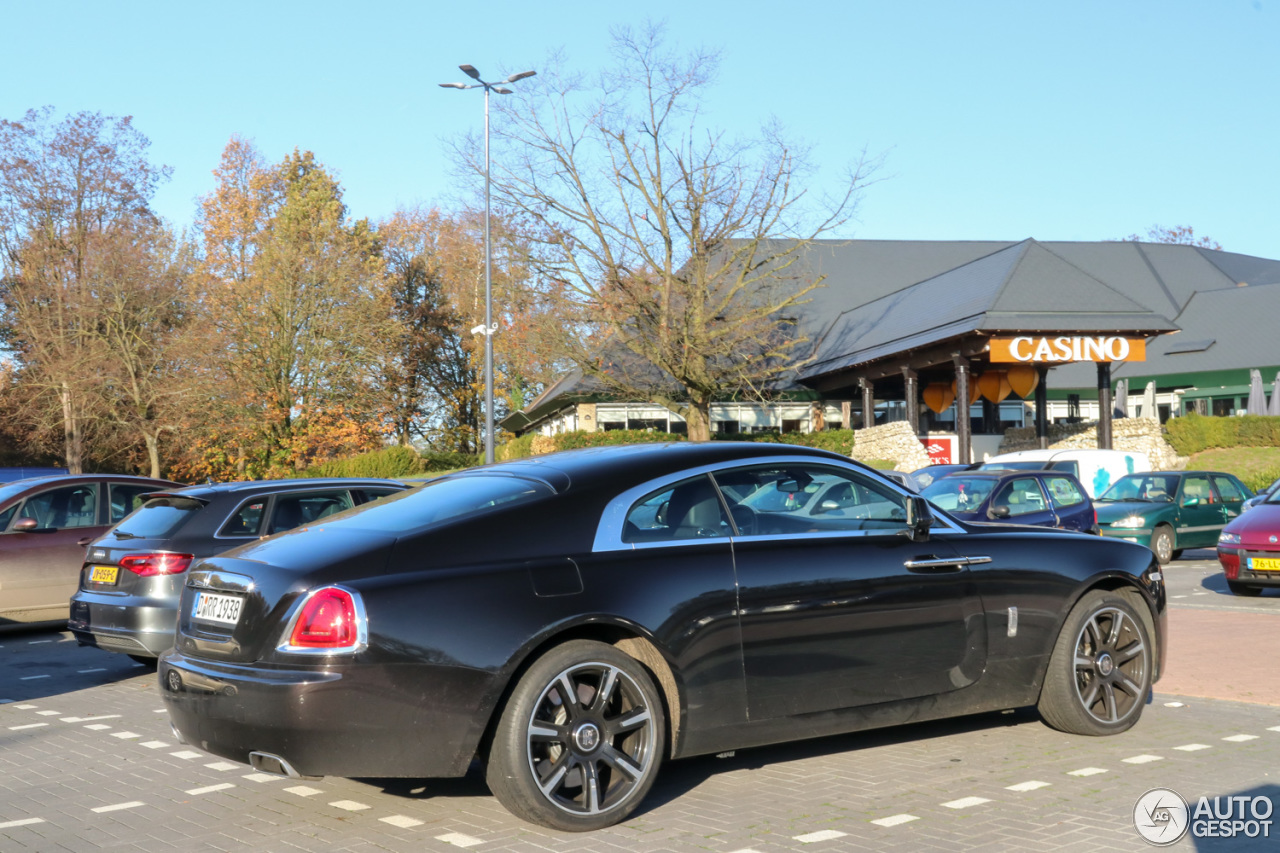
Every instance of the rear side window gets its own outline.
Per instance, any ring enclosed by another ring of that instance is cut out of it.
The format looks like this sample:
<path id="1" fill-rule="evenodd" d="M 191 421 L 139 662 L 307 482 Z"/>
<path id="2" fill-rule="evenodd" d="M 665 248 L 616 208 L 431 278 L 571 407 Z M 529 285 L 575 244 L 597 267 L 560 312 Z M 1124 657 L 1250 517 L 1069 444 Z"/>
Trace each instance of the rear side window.
<path id="1" fill-rule="evenodd" d="M 337 523 L 360 529 L 401 532 L 432 526 L 462 516 L 480 514 L 529 502 L 554 495 L 553 488 L 542 482 L 516 477 L 489 475 L 472 475 L 433 481 L 419 488 L 408 490 L 362 506 Z"/>
<path id="2" fill-rule="evenodd" d="M 1048 467 L 1052 470 L 1064 471 L 1078 478 L 1079 476 L 1079 466 L 1077 462 L 1073 460 L 1059 460 Z"/>
<path id="3" fill-rule="evenodd" d="M 1055 506 L 1062 507 L 1068 507 L 1078 505 L 1085 502 L 1085 497 L 1075 483 L 1064 477 L 1047 477 L 1045 483 Z"/>
<path id="4" fill-rule="evenodd" d="M 223 526 L 217 535 L 223 537 L 256 537 L 260 529 L 267 500 L 267 497 L 258 497 L 251 500 L 242 505 Z"/>
<path id="5" fill-rule="evenodd" d="M 1245 499 L 1245 495 L 1232 479 L 1227 477 L 1215 476 L 1213 480 L 1223 501 L 1241 501 Z"/>
<path id="6" fill-rule="evenodd" d="M 719 498 L 709 478 L 704 475 L 665 488 L 643 498 L 632 507 L 626 518 L 622 540 L 626 543 L 717 538 L 728 537 L 731 532 Z"/>
<path id="7" fill-rule="evenodd" d="M 172 536 L 202 509 L 204 504 L 195 499 L 177 496 L 153 497 L 130 516 L 126 517 L 117 529 L 116 534 L 127 534 L 135 538 L 168 538 Z"/>

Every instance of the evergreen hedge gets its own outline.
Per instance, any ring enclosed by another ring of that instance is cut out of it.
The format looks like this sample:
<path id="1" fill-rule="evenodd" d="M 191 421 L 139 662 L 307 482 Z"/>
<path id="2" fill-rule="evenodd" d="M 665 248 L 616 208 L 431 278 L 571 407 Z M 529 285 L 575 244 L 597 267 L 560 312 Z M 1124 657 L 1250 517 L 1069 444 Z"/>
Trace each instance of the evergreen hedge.
<path id="1" fill-rule="evenodd" d="M 311 467 L 300 473 L 304 477 L 366 477 L 394 479 L 421 475 L 428 470 L 422 456 L 412 448 L 395 446 L 346 458 L 333 460 Z"/>
<path id="2" fill-rule="evenodd" d="M 1170 444 L 1179 455 L 1188 456 L 1212 448 L 1257 447 L 1280 447 L 1280 417 L 1272 416 L 1208 417 L 1192 413 L 1182 417 L 1170 419 L 1166 425 L 1167 437 Z"/>
<path id="3" fill-rule="evenodd" d="M 548 452 L 588 447 L 611 446 L 645 443 L 683 441 L 686 436 L 645 430 L 608 430 L 594 432 L 578 431 L 568 432 L 553 436 L 526 435 L 509 441 L 497 448 L 495 455 L 498 460 L 520 459 L 533 455 L 534 441 L 538 441 L 539 449 Z M 789 433 L 781 436 L 777 432 L 718 434 L 713 435 L 713 441 L 744 441 L 792 444 L 830 450 L 849 457 L 854 441 L 854 430 L 841 429 L 812 433 Z"/>

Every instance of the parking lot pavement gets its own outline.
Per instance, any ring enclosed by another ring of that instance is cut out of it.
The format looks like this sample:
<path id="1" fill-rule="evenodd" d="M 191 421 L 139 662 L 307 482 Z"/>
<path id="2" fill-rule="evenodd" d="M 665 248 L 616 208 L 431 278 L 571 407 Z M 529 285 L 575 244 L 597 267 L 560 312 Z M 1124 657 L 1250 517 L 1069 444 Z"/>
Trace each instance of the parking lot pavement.
<path id="1" fill-rule="evenodd" d="M 1150 788 L 1169 787 L 1186 797 L 1265 794 L 1280 803 L 1280 707 L 1158 694 L 1135 729 L 1117 737 L 1087 739 L 1054 732 L 1029 711 L 985 715 L 676 762 L 666 767 L 642 811 L 624 825 L 588 835 L 569 835 L 531 827 L 512 818 L 492 799 L 478 773 L 459 780 L 286 780 L 254 773 L 249 767 L 217 759 L 173 739 L 150 672 L 121 655 L 76 646 L 68 634 L 44 632 L 0 636 L 0 701 L 0 761 L 0 851 L 392 851 L 505 850 L 602 851 L 959 850 L 1147 850 L 1132 825 L 1133 804 Z M 1236 839 L 1179 843 L 1179 849 L 1273 850 L 1275 841 Z"/>

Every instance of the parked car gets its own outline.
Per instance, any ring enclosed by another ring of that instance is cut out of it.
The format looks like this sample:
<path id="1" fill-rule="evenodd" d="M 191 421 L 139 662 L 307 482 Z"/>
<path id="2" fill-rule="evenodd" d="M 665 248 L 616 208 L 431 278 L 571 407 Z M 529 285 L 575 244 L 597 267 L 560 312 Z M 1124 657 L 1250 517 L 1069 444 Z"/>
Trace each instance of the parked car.
<path id="1" fill-rule="evenodd" d="M 1273 495 L 1280 491 L 1280 479 L 1277 479 L 1265 488 L 1243 502 L 1241 509 L 1242 513 L 1266 501 Z"/>
<path id="2" fill-rule="evenodd" d="M 1217 544 L 1217 554 L 1231 593 L 1242 596 L 1258 596 L 1265 587 L 1280 587 L 1280 493 L 1273 492 L 1265 501 L 1226 525 L 1220 533 Z"/>
<path id="3" fill-rule="evenodd" d="M 920 492 L 932 504 L 963 520 L 972 522 L 1003 521 L 1092 533 L 1097 533 L 1097 518 L 1093 504 L 1080 483 L 1072 475 L 1060 471 L 1030 470 L 1018 471 L 979 470 L 956 473 L 937 479 Z"/>
<path id="4" fill-rule="evenodd" d="M 1104 536 L 1120 538 L 1150 547 L 1162 565 L 1179 557 L 1185 548 L 1214 547 L 1224 526 L 1241 514 L 1243 501 L 1252 495 L 1251 491 L 1233 475 L 1211 471 L 1171 471 L 1129 475 L 1119 479 L 1107 492 L 1095 501 L 1100 531 Z"/>
<path id="5" fill-rule="evenodd" d="M 458 472 L 311 526 L 250 543 L 192 565 L 182 592 L 175 647 L 160 657 L 159 686 L 177 737 L 204 750 L 278 776 L 461 777 L 479 756 L 492 791 L 508 810 L 534 823 L 573 832 L 621 822 L 643 799 L 664 759 L 1032 704 L 1059 730 L 1100 736 L 1133 727 L 1163 664 L 1166 588 L 1151 551 L 1128 543 L 1056 530 L 962 522 L 844 456 L 797 446 L 715 442 L 603 447 L 563 452 Z M 867 518 L 758 510 L 745 502 L 766 487 L 792 496 L 825 479 L 880 498 Z"/>
<path id="6" fill-rule="evenodd" d="M 1121 477 L 1131 474 L 1150 470 L 1150 463 L 1146 454 L 1114 450 L 1085 449 L 1047 450 L 1019 451 L 992 456 L 980 466 L 980 470 L 1006 469 L 1029 470 L 1047 469 L 1065 471 L 1073 475 L 1084 487 L 1091 498 L 1096 499 Z"/>
<path id="7" fill-rule="evenodd" d="M 141 662 L 153 663 L 159 654 L 173 645 L 178 600 L 187 568 L 195 561 L 279 532 L 326 520 L 336 513 L 407 488 L 392 480 L 338 478 L 240 482 L 194 486 L 149 494 L 145 503 L 82 553 L 79 588 L 71 598 L 69 628 L 80 643 L 127 654 Z"/>
<path id="8" fill-rule="evenodd" d="M 885 470 L 881 469 L 878 473 L 896 482 L 900 485 L 912 492 L 919 493 L 921 486 L 913 474 L 890 469 Z"/>
<path id="9" fill-rule="evenodd" d="M 18 480 L 0 486 L 0 628 L 68 620 L 68 601 L 75 590 L 86 545 L 132 511 L 139 502 L 139 496 L 155 489 L 181 486 L 171 481 L 122 475 L 55 475 Z"/>
<path id="10" fill-rule="evenodd" d="M 939 478 L 956 472 L 976 469 L 980 463 L 970 463 L 968 464 L 935 464 L 923 467 L 912 472 L 913 477 L 922 490 Z"/>

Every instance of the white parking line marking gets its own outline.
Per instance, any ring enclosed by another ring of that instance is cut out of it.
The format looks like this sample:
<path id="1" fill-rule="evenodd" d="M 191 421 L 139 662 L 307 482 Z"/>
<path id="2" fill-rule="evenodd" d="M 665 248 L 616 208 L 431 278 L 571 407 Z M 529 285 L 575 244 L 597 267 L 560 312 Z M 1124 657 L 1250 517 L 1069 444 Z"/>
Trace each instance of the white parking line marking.
<path id="1" fill-rule="evenodd" d="M 90 810 L 95 813 L 105 813 L 120 810 L 130 809 L 146 805 L 141 801 L 132 801 L 124 803 L 94 808 Z"/>
<path id="2" fill-rule="evenodd" d="M 37 715 L 46 716 L 58 716 L 63 712 L 48 710 L 37 711 Z"/>
<path id="3" fill-rule="evenodd" d="M 34 709 L 39 707 L 38 705 L 30 704 L 22 704 L 14 706 L 17 710 L 27 710 Z"/>
<path id="4" fill-rule="evenodd" d="M 32 724 L 28 724 L 15 726 L 10 726 L 8 730 L 16 731 L 48 726 L 48 723 L 36 723 Z"/>
<path id="5" fill-rule="evenodd" d="M 122 716 L 118 714 L 112 714 L 110 715 L 101 715 L 79 718 L 69 718 L 62 720 L 65 722 L 91 722 L 108 719 L 118 719 Z"/>
<path id="6" fill-rule="evenodd" d="M 369 805 L 349 800 L 341 800 L 329 803 L 330 806 L 349 811 L 359 811 L 371 808 Z"/>
<path id="7" fill-rule="evenodd" d="M 1068 775 L 1080 777 L 1085 777 L 1102 774 L 1108 772 L 1106 769 L 1093 767 L 1088 767 L 1077 770 L 1068 772 Z"/>
<path id="8" fill-rule="evenodd" d="M 20 678 L 21 681 L 36 680 L 41 679 L 50 678 L 51 676 L 47 674 L 40 674 L 42 675 L 37 675 L 25 677 Z"/>
<path id="9" fill-rule="evenodd" d="M 242 777 L 248 780 L 263 783 L 273 781 L 278 781 L 283 777 L 265 773 L 251 773 Z"/>
<path id="10" fill-rule="evenodd" d="M 802 843 L 814 843 L 824 841 L 832 840 L 846 836 L 848 834 L 834 830 L 824 830 L 792 837 L 793 839 Z"/>
<path id="11" fill-rule="evenodd" d="M 1196 743 L 1174 747 L 1175 750 L 1188 752 L 1192 752 L 1212 748 L 1208 745 Z"/>
<path id="12" fill-rule="evenodd" d="M 1168 702 L 1164 703 L 1165 707 L 1177 708 L 1182 707 L 1186 707 L 1184 703 L 1175 701 L 1173 702 Z"/>
<path id="13" fill-rule="evenodd" d="M 1142 754 L 1121 760 L 1125 763 L 1134 764 L 1144 764 L 1153 762 L 1163 760 L 1162 756 L 1147 754 Z"/>
<path id="14" fill-rule="evenodd" d="M 402 828 L 413 828 L 411 827 L 422 825 L 423 821 L 414 819 L 403 815 L 394 815 L 386 817 L 380 818 L 380 821 Z M 743 851 L 738 852 L 743 853 Z"/>
<path id="15" fill-rule="evenodd" d="M 971 796 L 940 804 L 944 807 L 955 809 L 964 809 L 990 802 L 990 799 L 975 796 Z"/>
<path id="16" fill-rule="evenodd" d="M 918 817 L 907 813 L 904 813 L 870 821 L 870 823 L 884 827 L 890 827 L 920 819 Z"/>
<path id="17" fill-rule="evenodd" d="M 185 760 L 189 760 L 201 757 L 201 753 L 187 750 L 170 753 L 171 756 Z"/>
<path id="18" fill-rule="evenodd" d="M 1018 792 L 1027 792 L 1050 786 L 1051 783 L 1035 780 L 1025 782 L 1005 787 L 1008 790 Z"/>
<path id="19" fill-rule="evenodd" d="M 321 790 L 306 786 L 295 786 L 284 789 L 285 791 L 299 796 L 306 797 L 313 796 L 324 792 Z"/>
<path id="20" fill-rule="evenodd" d="M 81 670 L 76 671 L 79 674 L 87 674 L 106 671 L 106 668 L 100 668 L 93 668 Z"/>
<path id="21" fill-rule="evenodd" d="M 210 786 L 187 790 L 185 793 L 189 795 L 201 795 L 229 789 L 236 787 L 233 783 L 222 783 Z"/>
<path id="22" fill-rule="evenodd" d="M 40 818 L 27 818 L 1 823 L 0 824 L 0 830 L 10 828 L 18 827 L 35 824 L 44 823 L 44 819 Z"/>
<path id="23" fill-rule="evenodd" d="M 1222 738 L 1222 740 L 1230 742 L 1246 742 L 1258 738 L 1258 736 L 1249 734 L 1239 734 Z"/>
<path id="24" fill-rule="evenodd" d="M 127 731 L 117 732 L 112 734 L 112 737 L 123 739 L 138 738 L 142 736 L 139 734 Z"/>
<path id="25" fill-rule="evenodd" d="M 1175 595 L 1171 597 L 1174 599 L 1182 599 L 1188 597 L 1185 595 Z"/>
<path id="26" fill-rule="evenodd" d="M 46 639 L 44 640 L 29 641 L 29 644 L 43 644 L 55 642 L 51 639 Z"/>
<path id="27" fill-rule="evenodd" d="M 164 748 L 170 745 L 163 741 L 147 741 L 139 744 L 145 748 L 154 749 Z"/>
<path id="28" fill-rule="evenodd" d="M 1280 732 L 1280 726 L 1274 726 L 1272 727 L 1268 727 L 1267 731 Z"/>
<path id="29" fill-rule="evenodd" d="M 97 731 L 110 730 L 112 726 L 104 724 L 93 724 L 84 726 L 87 729 Z"/>
<path id="30" fill-rule="evenodd" d="M 481 839 L 476 838 L 459 833 L 449 833 L 444 835 L 436 836 L 435 839 L 456 846 L 466 848 L 478 845 L 484 843 Z"/>
<path id="31" fill-rule="evenodd" d="M 203 765 L 207 768 L 222 771 L 234 770 L 243 767 L 243 765 L 222 761 L 207 764 Z"/>

